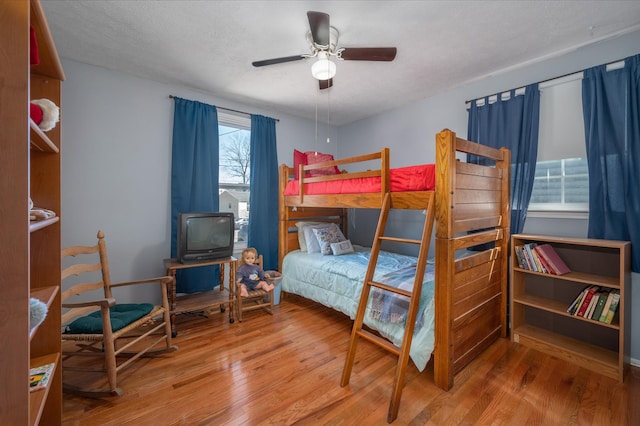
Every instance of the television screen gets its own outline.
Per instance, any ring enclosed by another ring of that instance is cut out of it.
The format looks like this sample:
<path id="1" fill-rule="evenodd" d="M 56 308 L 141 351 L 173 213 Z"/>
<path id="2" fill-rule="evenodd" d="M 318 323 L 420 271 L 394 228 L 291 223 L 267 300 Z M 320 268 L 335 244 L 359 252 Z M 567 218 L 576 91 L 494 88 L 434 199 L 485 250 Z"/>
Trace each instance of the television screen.
<path id="1" fill-rule="evenodd" d="M 178 260 L 183 263 L 213 260 L 230 256 L 233 252 L 234 230 L 234 218 L 233 213 L 214 212 L 216 213 L 181 213 L 179 217 L 178 238 Z"/>
<path id="2" fill-rule="evenodd" d="M 187 219 L 187 251 L 207 251 L 227 246 L 229 242 L 229 226 L 227 217 L 206 216 L 204 217 L 192 217 Z"/>

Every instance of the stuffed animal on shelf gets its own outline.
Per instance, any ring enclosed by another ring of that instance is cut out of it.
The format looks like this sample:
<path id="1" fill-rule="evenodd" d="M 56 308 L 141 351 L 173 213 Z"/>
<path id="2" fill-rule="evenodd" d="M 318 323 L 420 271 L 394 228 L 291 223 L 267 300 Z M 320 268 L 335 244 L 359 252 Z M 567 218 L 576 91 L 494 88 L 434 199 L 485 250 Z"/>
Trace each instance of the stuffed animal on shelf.
<path id="1" fill-rule="evenodd" d="M 30 330 L 32 330 L 36 327 L 43 322 L 46 317 L 48 310 L 47 305 L 41 301 L 34 298 L 30 298 Z"/>
<path id="2" fill-rule="evenodd" d="M 46 131 L 53 129 L 59 120 L 59 107 L 49 100 L 44 98 L 30 101 L 30 118 L 38 125 L 41 130 Z"/>

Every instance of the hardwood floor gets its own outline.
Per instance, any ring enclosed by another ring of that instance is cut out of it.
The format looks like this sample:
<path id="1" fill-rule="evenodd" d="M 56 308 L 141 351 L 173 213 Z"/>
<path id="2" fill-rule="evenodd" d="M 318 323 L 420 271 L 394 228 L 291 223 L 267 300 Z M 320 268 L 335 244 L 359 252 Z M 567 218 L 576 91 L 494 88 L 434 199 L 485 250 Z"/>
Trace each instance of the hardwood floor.
<path id="1" fill-rule="evenodd" d="M 242 323 L 228 324 L 228 315 L 215 312 L 208 317 L 196 314 L 178 315 L 175 343 L 181 349 L 164 357 L 141 360 L 121 373 L 118 380 L 125 393 L 121 398 L 87 399 L 64 394 L 63 425 L 186 425 L 331 424 L 385 425 L 397 357 L 361 339 L 349 386 L 342 389 L 339 385 L 352 322 L 346 316 L 304 299 L 288 295 L 277 308 L 273 316 L 261 311 L 246 312 Z M 394 425 L 455 425 L 460 424 L 521 425 L 640 425 L 640 369 L 632 367 L 623 384 L 501 338 L 456 377 L 455 386 L 447 393 L 433 385 L 433 372 L 429 365 L 422 374 L 411 364 L 408 371 L 398 417 Z"/>

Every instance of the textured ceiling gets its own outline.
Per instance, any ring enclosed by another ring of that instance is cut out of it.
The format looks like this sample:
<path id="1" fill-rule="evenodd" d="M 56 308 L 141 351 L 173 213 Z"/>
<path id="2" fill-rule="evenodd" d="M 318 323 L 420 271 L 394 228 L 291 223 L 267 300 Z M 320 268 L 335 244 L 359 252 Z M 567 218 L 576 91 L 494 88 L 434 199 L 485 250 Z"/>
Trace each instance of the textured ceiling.
<path id="1" fill-rule="evenodd" d="M 551 57 L 602 40 L 640 29 L 640 1 L 213 1 L 158 1 L 42 0 L 43 5 L 59 53 L 62 57 L 174 85 L 186 86 L 218 97 L 268 110 L 314 119 L 317 105 L 322 105 L 320 121 L 326 121 L 326 104 L 330 102 L 330 124 L 342 125 L 434 95 L 479 78 Z M 309 53 L 307 38 L 308 24 L 306 12 L 310 10 L 329 13 L 333 25 L 340 33 L 337 47 L 397 47 L 398 53 L 394 62 L 339 61 L 333 88 L 321 91 L 310 73 L 311 59 L 257 68 L 251 66 L 251 61 Z"/>

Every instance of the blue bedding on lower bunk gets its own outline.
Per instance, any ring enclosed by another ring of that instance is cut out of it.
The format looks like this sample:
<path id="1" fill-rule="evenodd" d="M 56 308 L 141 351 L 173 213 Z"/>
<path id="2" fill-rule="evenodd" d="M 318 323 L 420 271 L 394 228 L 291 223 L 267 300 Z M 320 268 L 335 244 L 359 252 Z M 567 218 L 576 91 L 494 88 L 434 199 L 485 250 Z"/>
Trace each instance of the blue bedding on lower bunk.
<path id="1" fill-rule="evenodd" d="M 283 261 L 282 274 L 282 290 L 308 298 L 345 314 L 354 320 L 370 256 L 370 248 L 354 246 L 355 252 L 338 256 L 324 255 L 320 253 L 310 253 L 297 250 L 286 255 Z M 400 347 L 403 337 L 408 299 L 402 296 L 390 297 L 390 293 L 380 291 L 374 288 L 370 296 L 364 321 L 366 325 L 376 330 L 395 345 Z M 434 266 L 428 263 L 424 278 L 419 310 L 410 353 L 410 357 L 420 371 L 424 369 L 430 358 L 434 345 Z M 385 251 L 381 251 L 373 281 L 396 285 L 410 290 L 414 280 L 417 258 Z"/>

